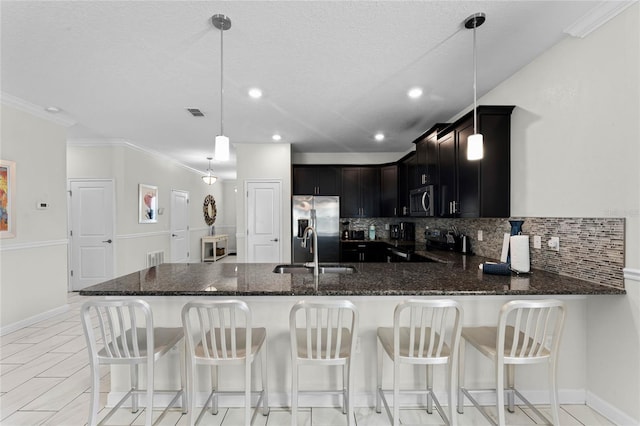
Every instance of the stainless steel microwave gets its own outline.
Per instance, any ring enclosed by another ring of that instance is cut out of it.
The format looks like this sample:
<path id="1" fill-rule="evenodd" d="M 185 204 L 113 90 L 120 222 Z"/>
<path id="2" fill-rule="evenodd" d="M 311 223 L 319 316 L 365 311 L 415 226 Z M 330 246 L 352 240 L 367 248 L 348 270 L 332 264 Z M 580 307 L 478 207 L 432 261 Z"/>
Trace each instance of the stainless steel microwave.
<path id="1" fill-rule="evenodd" d="M 435 216 L 435 185 L 428 185 L 418 189 L 410 190 L 410 216 L 425 217 L 430 217 Z"/>

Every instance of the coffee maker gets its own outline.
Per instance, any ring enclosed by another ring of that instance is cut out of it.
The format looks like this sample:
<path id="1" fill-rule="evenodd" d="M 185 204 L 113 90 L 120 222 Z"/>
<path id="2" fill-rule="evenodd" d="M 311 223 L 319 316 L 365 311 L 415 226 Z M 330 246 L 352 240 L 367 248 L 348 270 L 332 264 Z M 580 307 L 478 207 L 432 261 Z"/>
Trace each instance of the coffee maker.
<path id="1" fill-rule="evenodd" d="M 398 224 L 391 224 L 390 227 L 390 239 L 396 240 L 400 238 L 400 228 Z"/>
<path id="2" fill-rule="evenodd" d="M 400 222 L 398 231 L 399 235 L 399 239 L 403 241 L 415 241 L 415 224 L 412 222 Z"/>

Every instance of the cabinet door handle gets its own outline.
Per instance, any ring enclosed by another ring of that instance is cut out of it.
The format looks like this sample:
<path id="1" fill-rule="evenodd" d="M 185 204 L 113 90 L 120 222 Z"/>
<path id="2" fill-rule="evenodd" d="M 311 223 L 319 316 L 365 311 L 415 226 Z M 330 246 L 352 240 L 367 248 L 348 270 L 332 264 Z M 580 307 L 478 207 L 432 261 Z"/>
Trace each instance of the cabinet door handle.
<path id="1" fill-rule="evenodd" d="M 397 209 L 398 208 L 394 207 L 394 214 L 393 212 L 394 216 L 397 216 Z"/>
<path id="2" fill-rule="evenodd" d="M 112 244 L 110 243 L 112 243 L 112 239 L 109 239 L 101 242 L 106 243 Z"/>
<path id="3" fill-rule="evenodd" d="M 275 242 L 278 242 L 279 240 L 280 239 L 276 238 L 269 241 Z"/>

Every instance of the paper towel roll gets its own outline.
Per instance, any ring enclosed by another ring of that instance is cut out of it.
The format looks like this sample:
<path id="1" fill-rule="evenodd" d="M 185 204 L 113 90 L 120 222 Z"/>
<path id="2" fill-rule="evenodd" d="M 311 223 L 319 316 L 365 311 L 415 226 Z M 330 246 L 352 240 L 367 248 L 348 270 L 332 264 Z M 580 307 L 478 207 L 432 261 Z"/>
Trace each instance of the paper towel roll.
<path id="1" fill-rule="evenodd" d="M 515 235 L 510 237 L 510 257 L 512 270 L 522 273 L 528 273 L 530 270 L 529 241 L 529 235 Z"/>

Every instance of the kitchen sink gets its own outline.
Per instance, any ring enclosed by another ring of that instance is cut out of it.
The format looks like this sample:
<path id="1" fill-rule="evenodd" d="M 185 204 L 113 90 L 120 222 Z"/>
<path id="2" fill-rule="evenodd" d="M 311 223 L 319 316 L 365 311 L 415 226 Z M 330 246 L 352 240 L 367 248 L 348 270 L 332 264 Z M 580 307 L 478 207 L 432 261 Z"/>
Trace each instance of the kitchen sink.
<path id="1" fill-rule="evenodd" d="M 350 274 L 356 272 L 356 268 L 350 265 L 328 264 L 320 264 L 318 272 L 321 274 Z M 313 266 L 308 267 L 302 264 L 285 264 L 281 265 L 277 265 L 272 272 L 283 274 L 287 273 L 296 274 L 313 273 Z"/>

